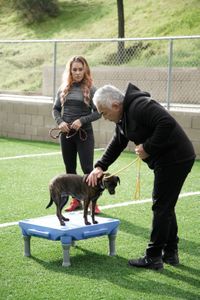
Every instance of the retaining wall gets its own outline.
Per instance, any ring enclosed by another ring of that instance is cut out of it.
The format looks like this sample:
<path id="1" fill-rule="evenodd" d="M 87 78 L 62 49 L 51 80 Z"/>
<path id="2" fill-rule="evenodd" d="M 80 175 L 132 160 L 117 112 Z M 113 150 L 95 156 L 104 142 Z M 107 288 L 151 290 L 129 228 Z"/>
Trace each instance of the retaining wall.
<path id="1" fill-rule="evenodd" d="M 18 96 L 13 99 L 3 98 L 1 95 L 0 100 L 0 136 L 30 140 L 45 141 L 54 141 L 49 137 L 48 133 L 51 128 L 56 126 L 51 114 L 52 106 L 52 101 L 45 99 L 30 97 L 22 97 Z M 188 135 L 194 146 L 198 159 L 200 159 L 200 112 L 170 111 L 170 112 L 181 125 Z M 95 147 L 98 148 L 106 147 L 113 134 L 114 124 L 108 121 L 105 121 L 103 118 L 93 123 L 95 138 Z M 129 142 L 127 149 L 132 151 L 134 148 L 134 144 Z"/>

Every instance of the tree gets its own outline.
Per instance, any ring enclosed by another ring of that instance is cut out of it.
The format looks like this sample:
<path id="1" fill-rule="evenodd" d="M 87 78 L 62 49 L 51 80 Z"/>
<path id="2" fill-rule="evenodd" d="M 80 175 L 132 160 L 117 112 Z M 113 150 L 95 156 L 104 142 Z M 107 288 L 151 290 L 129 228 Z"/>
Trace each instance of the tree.
<path id="1" fill-rule="evenodd" d="M 125 30 L 124 13 L 124 9 L 123 0 L 117 0 L 118 19 L 118 38 L 124 38 L 125 36 Z M 118 44 L 118 50 L 117 55 L 118 59 L 118 63 L 123 63 L 124 59 L 125 49 L 124 45 L 124 41 L 119 41 Z"/>
<path id="2" fill-rule="evenodd" d="M 58 0 L 12 0 L 13 5 L 14 7 L 19 13 L 22 17 L 25 22 L 29 24 L 36 22 L 42 22 L 45 17 L 46 16 L 53 17 L 57 17 L 59 13 L 59 5 Z"/>

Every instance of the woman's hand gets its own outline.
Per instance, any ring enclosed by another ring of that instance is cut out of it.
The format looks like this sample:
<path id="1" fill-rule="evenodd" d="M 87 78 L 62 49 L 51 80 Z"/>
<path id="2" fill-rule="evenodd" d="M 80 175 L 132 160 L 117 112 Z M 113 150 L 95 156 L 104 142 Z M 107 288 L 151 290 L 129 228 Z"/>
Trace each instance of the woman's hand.
<path id="1" fill-rule="evenodd" d="M 63 122 L 58 125 L 60 126 L 58 126 L 61 131 L 63 132 L 67 132 L 67 134 L 70 130 L 70 128 L 69 124 L 63 121 Z"/>
<path id="2" fill-rule="evenodd" d="M 82 125 L 79 119 L 75 120 L 71 125 L 70 128 L 74 129 L 74 130 L 78 131 Z"/>
<path id="3" fill-rule="evenodd" d="M 145 159 L 150 156 L 149 155 L 149 154 L 145 152 L 145 151 L 142 144 L 140 144 L 136 146 L 135 148 L 135 152 L 141 159 Z"/>
<path id="4" fill-rule="evenodd" d="M 97 183 L 98 179 L 102 177 L 103 175 L 103 170 L 99 167 L 95 167 L 97 168 L 94 168 L 92 172 L 89 175 L 86 180 L 86 181 L 88 185 L 88 186 L 92 186 L 93 187 L 97 185 Z"/>

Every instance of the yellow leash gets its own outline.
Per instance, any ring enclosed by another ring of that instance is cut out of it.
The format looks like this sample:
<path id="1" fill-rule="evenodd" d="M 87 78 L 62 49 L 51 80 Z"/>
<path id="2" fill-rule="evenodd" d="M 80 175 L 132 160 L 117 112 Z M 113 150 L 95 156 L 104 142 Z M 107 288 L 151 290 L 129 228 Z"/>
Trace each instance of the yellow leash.
<path id="1" fill-rule="evenodd" d="M 141 169 L 141 160 L 140 157 L 137 161 L 136 168 L 137 172 L 136 177 L 136 182 L 135 193 L 134 198 L 136 199 L 140 199 L 140 175 L 141 171 L 140 173 Z"/>
<path id="2" fill-rule="evenodd" d="M 105 178 L 109 178 L 123 171 L 129 167 L 133 164 L 136 163 L 137 174 L 136 177 L 136 182 L 135 193 L 134 197 L 135 199 L 139 199 L 140 197 L 140 176 L 141 164 L 141 160 L 138 156 L 137 158 L 126 166 L 116 172 L 115 173 L 108 176 L 105 176 Z M 106 172 L 103 172 L 103 174 L 106 174 Z"/>

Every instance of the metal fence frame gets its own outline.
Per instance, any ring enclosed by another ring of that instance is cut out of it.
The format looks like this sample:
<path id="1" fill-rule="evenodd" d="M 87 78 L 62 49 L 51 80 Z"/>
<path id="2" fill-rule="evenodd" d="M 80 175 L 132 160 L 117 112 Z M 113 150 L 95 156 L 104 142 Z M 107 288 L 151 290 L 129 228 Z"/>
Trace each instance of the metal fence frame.
<path id="1" fill-rule="evenodd" d="M 173 44 L 175 40 L 194 39 L 200 39 L 200 35 L 196 35 L 192 36 L 178 36 L 160 37 L 138 38 L 114 38 L 108 39 L 110 38 L 102 39 L 68 39 L 36 40 L 0 40 L 0 44 L 5 44 L 28 43 L 48 43 L 52 44 L 53 50 L 53 83 L 52 81 L 53 89 L 53 96 L 52 94 L 53 99 L 55 99 L 56 91 L 56 80 L 57 58 L 57 45 L 61 43 L 78 43 L 105 42 L 111 42 L 115 43 L 131 41 L 136 41 L 134 42 L 143 41 L 155 41 L 155 40 L 159 41 L 164 40 L 168 41 L 168 69 L 167 82 L 167 86 L 166 105 L 167 109 L 170 109 L 171 99 L 172 84 L 173 58 L 174 53 L 173 52 Z"/>

